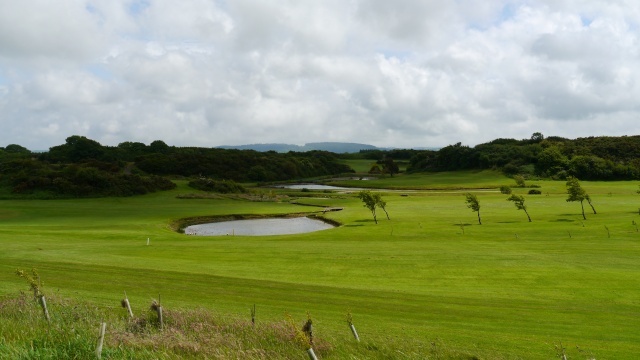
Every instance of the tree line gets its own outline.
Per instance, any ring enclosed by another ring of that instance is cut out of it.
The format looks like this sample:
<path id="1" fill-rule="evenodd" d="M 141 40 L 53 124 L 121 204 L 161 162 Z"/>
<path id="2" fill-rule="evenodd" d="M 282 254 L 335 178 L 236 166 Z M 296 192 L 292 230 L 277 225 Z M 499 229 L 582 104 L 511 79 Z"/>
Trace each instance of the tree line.
<path id="1" fill-rule="evenodd" d="M 30 194 L 37 193 L 72 197 L 95 196 L 125 196 L 170 189 L 176 186 L 166 177 L 205 178 L 223 182 L 215 185 L 229 186 L 229 181 L 246 182 L 271 182 L 333 175 L 354 171 L 349 167 L 339 163 L 336 154 L 324 151 L 278 153 L 228 149 L 169 146 L 159 139 L 147 145 L 137 142 L 124 142 L 116 146 L 104 146 L 96 141 L 82 136 L 75 135 L 67 138 L 64 144 L 52 147 L 45 153 L 33 153 L 21 146 L 13 144 L 0 149 L 0 187 L 9 188 L 13 194 Z M 204 184 L 194 183 L 202 186 L 214 184 Z"/>
<path id="2" fill-rule="evenodd" d="M 563 180 L 571 176 L 586 180 L 640 180 L 640 136 L 600 137 L 579 138 L 574 140 L 558 137 L 545 137 L 540 133 L 534 133 L 530 139 L 519 140 L 513 139 L 498 139 L 471 147 L 459 143 L 436 150 L 417 151 L 409 161 L 408 172 L 436 171 L 451 171 L 471 169 L 499 169 L 507 175 L 523 174 Z"/>

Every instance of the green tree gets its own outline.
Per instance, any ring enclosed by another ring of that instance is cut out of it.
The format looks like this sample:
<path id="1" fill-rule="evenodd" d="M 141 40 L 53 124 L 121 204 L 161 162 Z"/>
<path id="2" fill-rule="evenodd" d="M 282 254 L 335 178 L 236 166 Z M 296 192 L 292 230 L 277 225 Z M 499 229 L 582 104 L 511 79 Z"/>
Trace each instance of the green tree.
<path id="1" fill-rule="evenodd" d="M 372 195 L 375 201 L 376 206 L 380 208 L 384 211 L 386 216 L 389 221 L 390 219 L 388 212 L 386 210 L 386 206 L 387 204 L 385 200 L 383 200 L 381 194 L 377 193 L 372 194 Z"/>
<path id="2" fill-rule="evenodd" d="M 14 144 L 8 144 L 4 149 L 5 151 L 9 153 L 14 153 L 29 154 L 32 152 L 31 151 L 24 147 L 20 145 Z"/>
<path id="3" fill-rule="evenodd" d="M 373 164 L 370 169 L 368 173 L 371 174 L 381 174 L 382 172 L 379 165 L 377 164 Z"/>
<path id="4" fill-rule="evenodd" d="M 513 194 L 506 200 L 514 202 L 515 205 L 518 210 L 524 210 L 524 211 L 527 216 L 529 222 L 532 222 L 527 210 L 527 206 L 525 205 L 525 201 L 524 197 L 520 195 Z"/>
<path id="5" fill-rule="evenodd" d="M 545 139 L 544 138 L 543 134 L 539 132 L 534 132 L 531 137 L 531 141 L 537 143 L 538 143 Z"/>
<path id="6" fill-rule="evenodd" d="M 562 171 L 566 171 L 568 160 L 561 152 L 556 146 L 551 146 L 541 152 L 538 156 L 535 166 L 536 173 L 542 175 L 553 176 L 557 174 Z"/>
<path id="7" fill-rule="evenodd" d="M 471 209 L 473 212 L 477 212 L 478 220 L 479 224 L 481 225 L 480 205 L 479 200 L 478 200 L 476 195 L 469 193 L 465 193 L 467 207 Z"/>
<path id="8" fill-rule="evenodd" d="M 504 185 L 500 187 L 500 192 L 503 194 L 511 194 L 512 192 L 512 191 L 511 187 Z"/>
<path id="9" fill-rule="evenodd" d="M 581 205 L 583 219 L 586 220 L 584 209 L 583 201 L 587 199 L 588 196 L 584 189 L 581 187 L 578 179 L 571 176 L 567 178 L 566 186 L 567 188 L 568 198 L 565 200 L 568 202 L 572 202 L 579 201 Z"/>
<path id="10" fill-rule="evenodd" d="M 522 175 L 514 175 L 513 178 L 516 183 L 516 186 L 522 188 L 526 186 L 525 177 Z"/>
<path id="11" fill-rule="evenodd" d="M 391 157 L 385 156 L 382 161 L 383 168 L 383 172 L 389 174 L 392 178 L 394 174 L 400 173 L 399 172 L 399 167 L 397 164 Z"/>
<path id="12" fill-rule="evenodd" d="M 170 149 L 168 145 L 164 142 L 160 140 L 156 140 L 152 142 L 151 142 L 149 146 L 149 150 L 154 153 L 165 153 L 169 152 Z"/>
<path id="13" fill-rule="evenodd" d="M 377 203 L 376 199 L 372 193 L 368 190 L 363 190 L 358 193 L 358 198 L 359 198 L 364 202 L 363 206 L 370 210 L 373 216 L 374 220 L 377 225 L 377 220 L 376 211 Z"/>

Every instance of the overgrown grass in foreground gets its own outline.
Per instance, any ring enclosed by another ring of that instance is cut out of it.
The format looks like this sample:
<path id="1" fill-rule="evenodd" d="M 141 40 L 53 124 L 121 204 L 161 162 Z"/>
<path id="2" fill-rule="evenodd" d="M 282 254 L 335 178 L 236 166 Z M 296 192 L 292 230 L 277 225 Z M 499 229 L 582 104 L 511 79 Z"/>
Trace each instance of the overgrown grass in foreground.
<path id="1" fill-rule="evenodd" d="M 248 317 L 243 319 L 233 315 L 216 313 L 208 309 L 168 310 L 164 312 L 164 328 L 159 330 L 157 317 L 154 312 L 136 309 L 139 314 L 131 320 L 123 309 L 99 307 L 92 304 L 54 297 L 50 301 L 52 317 L 49 323 L 43 320 L 42 313 L 33 298 L 23 294 L 0 301 L 0 359 L 87 359 L 96 358 L 97 335 L 101 321 L 108 323 L 101 355 L 104 359 L 305 359 L 307 346 L 298 340 L 303 321 L 297 321 L 285 313 L 281 321 L 251 323 Z M 345 320 L 344 334 L 336 334 L 328 339 L 316 335 L 313 339 L 313 349 L 318 358 L 385 359 L 393 358 L 398 359 L 472 359 L 472 355 L 454 351 L 437 338 L 426 348 L 413 342 L 397 342 L 366 340 L 360 343 L 351 337 Z"/>

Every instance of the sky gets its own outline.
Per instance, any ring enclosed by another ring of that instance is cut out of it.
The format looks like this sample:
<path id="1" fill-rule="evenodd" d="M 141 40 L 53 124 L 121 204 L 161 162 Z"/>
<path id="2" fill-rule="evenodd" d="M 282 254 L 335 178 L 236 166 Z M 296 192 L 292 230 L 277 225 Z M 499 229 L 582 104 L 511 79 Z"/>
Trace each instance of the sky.
<path id="1" fill-rule="evenodd" d="M 146 143 L 160 139 L 169 145 L 206 147 L 264 143 L 355 142 L 384 147 L 440 147 L 460 142 L 472 146 L 499 138 L 529 139 L 534 132 L 565 137 L 640 135 L 640 1 L 631 0 L 257 0 L 0 0 L 0 147 L 15 143 L 37 151 L 65 143 L 67 137 L 78 134 L 112 147 L 126 141 Z"/>

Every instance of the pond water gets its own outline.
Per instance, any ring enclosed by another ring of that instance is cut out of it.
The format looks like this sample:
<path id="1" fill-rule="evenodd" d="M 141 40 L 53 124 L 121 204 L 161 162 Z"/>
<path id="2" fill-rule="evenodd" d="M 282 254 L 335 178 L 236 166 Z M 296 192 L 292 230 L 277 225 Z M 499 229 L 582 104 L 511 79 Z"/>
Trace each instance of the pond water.
<path id="1" fill-rule="evenodd" d="M 206 236 L 234 235 L 253 236 L 279 235 L 305 233 L 329 229 L 335 227 L 320 220 L 316 220 L 305 217 L 298 217 L 296 218 L 280 218 L 258 219 L 227 221 L 189 226 L 185 228 L 185 234 L 191 235 Z"/>
<path id="2" fill-rule="evenodd" d="M 292 184 L 288 185 L 278 185 L 274 186 L 275 188 L 294 189 L 322 190 L 363 190 L 358 188 L 351 188 L 334 186 L 317 184 Z"/>

